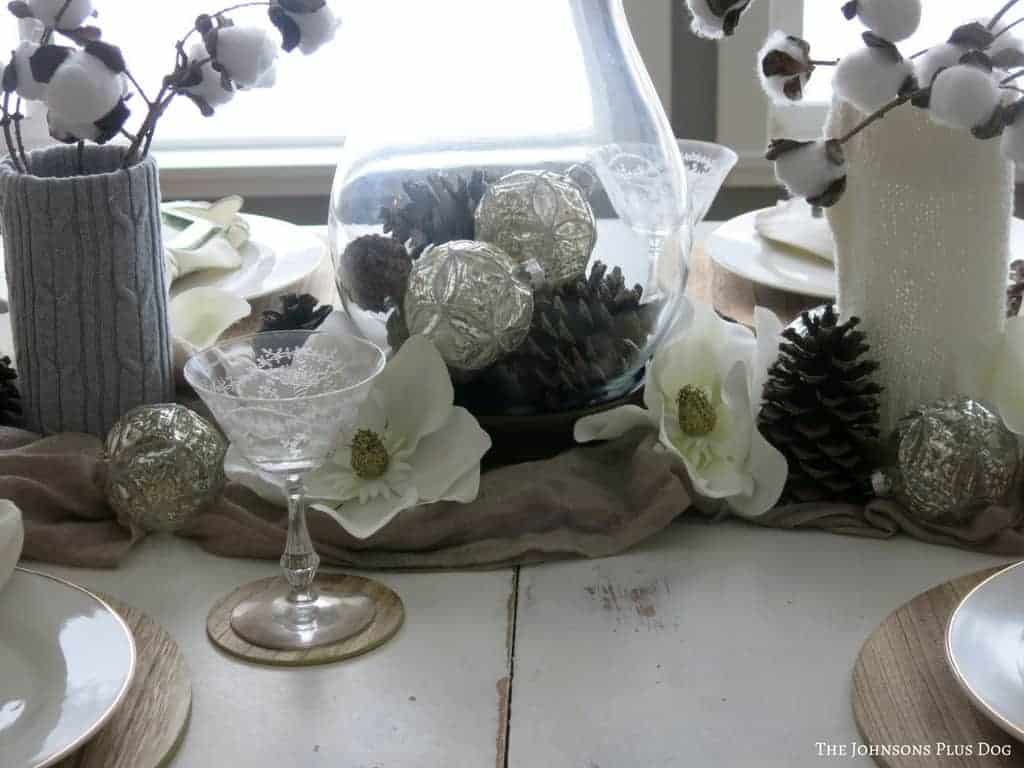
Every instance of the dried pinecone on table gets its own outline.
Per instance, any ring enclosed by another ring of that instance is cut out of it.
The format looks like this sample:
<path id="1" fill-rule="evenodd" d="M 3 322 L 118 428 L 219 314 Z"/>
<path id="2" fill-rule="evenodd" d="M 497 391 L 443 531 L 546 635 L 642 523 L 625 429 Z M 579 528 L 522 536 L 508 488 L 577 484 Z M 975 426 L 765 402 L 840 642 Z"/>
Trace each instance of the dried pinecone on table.
<path id="1" fill-rule="evenodd" d="M 653 329 L 661 305 L 657 303 L 641 305 L 642 286 L 627 287 L 618 266 L 610 271 L 604 263 L 595 261 L 588 278 L 557 286 L 544 285 L 534 293 L 535 308 L 530 334 L 518 350 L 507 356 L 459 390 L 459 402 L 478 412 L 510 412 L 518 404 L 531 410 L 540 407 L 552 413 L 585 406 L 598 388 L 613 383 L 634 366 Z"/>
<path id="2" fill-rule="evenodd" d="M 339 285 L 349 299 L 363 309 L 374 312 L 382 312 L 393 306 L 399 306 L 405 293 L 412 265 L 412 261 L 404 245 L 394 237 L 372 234 L 360 237 L 349 243 L 341 257 L 339 268 L 340 274 Z"/>
<path id="3" fill-rule="evenodd" d="M 782 503 L 799 503 L 830 500 L 853 502 L 864 501 L 871 496 L 871 475 L 879 463 L 879 395 L 883 389 L 872 379 L 879 363 L 864 358 L 870 348 L 856 318 L 840 324 L 834 305 L 805 313 L 784 331 L 779 358 L 770 369 L 764 392 L 764 402 L 759 418 L 759 427 L 767 440 L 785 455 L 789 466 L 789 475 Z"/>
<path id="4" fill-rule="evenodd" d="M 313 331 L 319 327 L 334 309 L 329 305 L 318 306 L 318 300 L 311 295 L 284 294 L 279 299 L 281 306 L 281 311 L 267 310 L 263 312 L 262 332 L 275 331 L 300 330 Z"/>
<path id="5" fill-rule="evenodd" d="M 424 181 L 412 180 L 403 183 L 403 189 L 409 201 L 402 205 L 397 199 L 393 206 L 381 208 L 380 216 L 385 232 L 407 246 L 410 257 L 416 261 L 428 245 L 438 245 L 455 240 L 473 240 L 475 232 L 474 213 L 489 184 L 483 171 L 474 171 L 467 181 L 463 176 L 438 173 L 428 174 Z"/>
<path id="6" fill-rule="evenodd" d="M 1020 313 L 1021 307 L 1024 300 L 1024 260 L 1015 260 L 1010 264 L 1009 271 L 1009 284 L 1007 290 L 1007 317 L 1017 317 Z"/>
<path id="7" fill-rule="evenodd" d="M 17 376 L 9 357 L 2 357 L 0 361 L 0 426 L 19 426 L 21 422 L 22 410 L 20 399 L 20 394 L 15 383 Z"/>

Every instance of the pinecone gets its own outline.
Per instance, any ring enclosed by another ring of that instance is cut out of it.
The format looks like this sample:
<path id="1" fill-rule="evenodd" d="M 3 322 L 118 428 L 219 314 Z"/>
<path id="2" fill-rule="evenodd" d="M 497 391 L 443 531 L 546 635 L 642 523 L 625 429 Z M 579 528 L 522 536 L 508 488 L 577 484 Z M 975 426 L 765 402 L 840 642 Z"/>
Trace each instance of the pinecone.
<path id="1" fill-rule="evenodd" d="M 1015 317 L 1019 315 L 1024 297 L 1024 260 L 1015 260 L 1010 264 L 1009 273 L 1009 284 L 1007 290 L 1007 317 Z"/>
<path id="2" fill-rule="evenodd" d="M 475 211 L 488 186 L 488 181 L 484 173 L 478 170 L 473 172 L 468 181 L 463 177 L 436 173 L 427 175 L 425 181 L 410 180 L 403 183 L 403 188 L 410 201 L 400 206 L 396 199 L 394 206 L 381 209 L 380 218 L 384 225 L 384 231 L 406 246 L 412 259 L 418 259 L 428 245 L 439 245 L 454 240 L 473 240 L 475 231 Z"/>
<path id="3" fill-rule="evenodd" d="M 606 264 L 596 261 L 588 278 L 557 286 L 545 285 L 537 290 L 531 332 L 520 348 L 497 363 L 459 391 L 460 402 L 478 412 L 534 411 L 539 407 L 553 413 L 585 406 L 597 390 L 614 383 L 635 366 L 655 323 L 660 304 L 654 303 L 641 306 L 642 286 L 627 288 L 620 268 L 615 268 L 609 273 Z"/>
<path id="4" fill-rule="evenodd" d="M 282 307 L 282 311 L 268 310 L 263 312 L 262 332 L 273 331 L 302 330 L 311 331 L 316 330 L 332 312 L 333 308 L 329 305 L 317 307 L 317 299 L 311 295 L 284 294 L 279 299 Z"/>
<path id="5" fill-rule="evenodd" d="M 363 309 L 374 312 L 382 312 L 393 306 L 399 305 L 406 290 L 412 262 L 404 245 L 395 238 L 373 234 L 360 237 L 350 243 L 342 254 L 340 266 L 340 283 L 348 298 Z"/>
<path id="6" fill-rule="evenodd" d="M 0 361 L 0 426 L 19 426 L 21 422 L 22 409 L 20 401 L 20 394 L 15 383 L 17 376 L 9 357 L 2 357 Z"/>
<path id="7" fill-rule="evenodd" d="M 835 307 L 831 305 L 806 314 L 784 331 L 779 358 L 770 369 L 764 392 L 764 404 L 759 417 L 759 427 L 767 440 L 784 454 L 789 464 L 789 476 L 783 496 L 784 504 L 829 500 L 856 502 L 865 500 L 871 496 L 871 474 L 878 467 L 879 395 L 882 390 L 871 378 L 879 363 L 863 358 L 870 348 L 856 318 L 840 324 Z"/>

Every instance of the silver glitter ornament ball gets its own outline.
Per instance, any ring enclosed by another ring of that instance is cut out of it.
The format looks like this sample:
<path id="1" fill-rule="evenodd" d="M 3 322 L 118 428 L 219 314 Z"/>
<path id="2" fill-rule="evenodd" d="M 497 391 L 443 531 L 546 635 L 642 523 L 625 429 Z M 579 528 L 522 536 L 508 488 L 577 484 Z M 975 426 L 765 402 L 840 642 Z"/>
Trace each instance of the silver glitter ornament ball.
<path id="1" fill-rule="evenodd" d="M 429 249 L 414 263 L 404 301 L 404 313 L 410 334 L 421 334 L 431 339 L 449 366 L 467 371 L 484 369 L 520 346 L 530 331 L 534 306 L 532 288 L 517 264 L 499 248 L 489 243 L 473 241 L 454 241 Z"/>
<path id="2" fill-rule="evenodd" d="M 175 404 L 139 406 L 126 414 L 109 432 L 106 443 L 107 472 L 106 491 L 107 501 L 119 516 L 150 532 L 170 532 L 181 528 L 217 498 L 225 485 L 223 464 L 227 448 L 226 440 L 213 425 L 186 407 Z"/>
<path id="3" fill-rule="evenodd" d="M 894 470 L 876 475 L 875 486 L 880 495 L 893 497 L 904 505 L 912 516 L 923 522 L 951 525 L 969 524 L 974 511 L 986 506 L 1005 503 L 1014 486 L 1020 462 L 1018 441 L 996 413 L 977 401 L 962 397 L 939 401 L 917 409 L 899 421 L 895 434 L 898 463 Z"/>
<path id="4" fill-rule="evenodd" d="M 569 175 L 548 171 L 518 171 L 505 176 L 490 186 L 481 200 L 476 212 L 476 236 L 479 240 L 494 243 L 520 264 L 535 260 L 544 270 L 546 279 L 553 283 L 561 283 L 584 275 L 597 241 L 597 227 L 594 212 L 581 185 Z"/>

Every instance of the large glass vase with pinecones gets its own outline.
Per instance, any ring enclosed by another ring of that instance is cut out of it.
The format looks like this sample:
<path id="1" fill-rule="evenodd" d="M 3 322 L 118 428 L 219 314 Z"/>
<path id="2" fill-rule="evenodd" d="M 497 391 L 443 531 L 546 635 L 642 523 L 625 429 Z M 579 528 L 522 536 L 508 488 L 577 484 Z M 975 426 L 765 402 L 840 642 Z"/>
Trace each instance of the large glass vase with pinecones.
<path id="1" fill-rule="evenodd" d="M 637 52 L 620 0 L 497 0 L 477 4 L 446 0 L 415 4 L 384 0 L 376 5 L 352 57 L 366 61 L 388 61 L 352 89 L 352 126 L 336 176 L 330 213 L 330 234 L 339 290 L 349 315 L 368 337 L 395 352 L 411 335 L 422 334 L 433 340 L 450 368 L 458 402 L 482 417 L 533 417 L 599 407 L 627 397 L 640 386 L 645 366 L 681 310 L 692 227 L 684 164 L 662 105 Z M 379 5 L 392 6 L 394 24 L 385 37 L 370 22 L 381 15 Z M 363 20 L 350 18 L 353 31 Z"/>

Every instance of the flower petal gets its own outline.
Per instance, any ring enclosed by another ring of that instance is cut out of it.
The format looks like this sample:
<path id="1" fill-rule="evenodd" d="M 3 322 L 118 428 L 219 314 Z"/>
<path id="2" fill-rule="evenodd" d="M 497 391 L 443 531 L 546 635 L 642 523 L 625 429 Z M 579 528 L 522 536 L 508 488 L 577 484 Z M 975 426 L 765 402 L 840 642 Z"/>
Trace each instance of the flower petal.
<path id="1" fill-rule="evenodd" d="M 411 485 L 415 488 L 421 503 L 432 503 L 446 498 L 445 493 L 461 477 L 475 468 L 478 474 L 481 460 L 491 447 L 491 439 L 471 414 L 465 409 L 460 407 L 452 409 L 450 418 L 444 426 L 421 440 L 415 452 L 408 460 L 412 468 Z"/>
<path id="2" fill-rule="evenodd" d="M 585 443 L 610 440 L 620 437 L 635 429 L 644 427 L 649 428 L 657 428 L 657 423 L 652 416 L 651 412 L 635 405 L 626 405 L 607 411 L 598 413 L 582 418 L 575 423 L 574 432 L 574 437 L 577 443 Z M 655 387 L 649 387 L 653 391 Z"/>
<path id="3" fill-rule="evenodd" d="M 702 466 L 698 466 L 686 449 L 688 443 L 695 439 L 682 436 L 677 425 L 673 421 L 674 417 L 666 412 L 662 418 L 660 432 L 660 442 L 683 462 L 695 491 L 700 495 L 710 498 L 727 498 L 749 491 L 753 484 L 747 482 L 736 465 L 718 457 L 714 457 Z"/>
<path id="4" fill-rule="evenodd" d="M 333 519 L 349 534 L 359 539 L 367 539 L 384 528 L 402 512 L 415 506 L 419 503 L 414 489 L 410 488 L 403 495 L 386 498 L 378 497 L 362 504 L 357 501 L 350 501 L 343 504 L 337 509 L 318 503 L 312 505 L 311 509 L 321 512 Z"/>
<path id="5" fill-rule="evenodd" d="M 453 408 L 454 392 L 447 367 L 433 343 L 423 336 L 413 336 L 402 347 L 373 385 L 373 395 L 383 407 L 387 415 L 389 430 L 404 439 L 407 450 L 414 451 L 421 438 L 436 431 L 446 424 Z"/>
<path id="6" fill-rule="evenodd" d="M 763 391 L 768 379 L 768 369 L 778 360 L 781 335 L 784 329 L 783 325 L 777 316 L 769 310 L 761 307 L 755 307 L 754 320 L 756 331 L 756 352 L 751 372 L 750 403 L 754 417 L 759 413 L 763 397 Z"/>
<path id="7" fill-rule="evenodd" d="M 740 516 L 748 518 L 759 517 L 775 507 L 779 500 L 788 476 L 788 464 L 784 456 L 762 436 L 756 428 L 754 429 L 746 471 L 753 478 L 754 484 L 752 493 L 734 496 L 727 500 L 728 505 Z"/>

